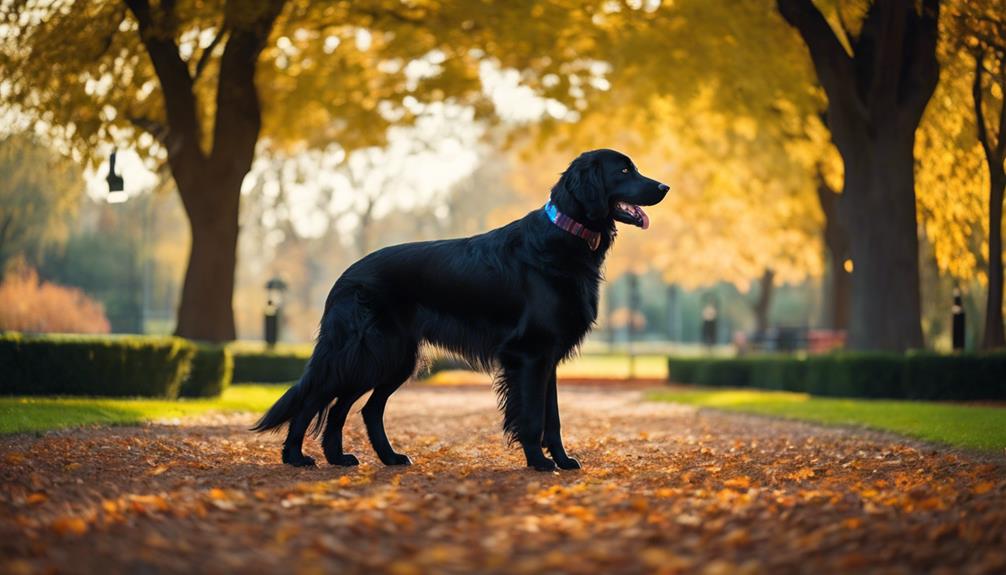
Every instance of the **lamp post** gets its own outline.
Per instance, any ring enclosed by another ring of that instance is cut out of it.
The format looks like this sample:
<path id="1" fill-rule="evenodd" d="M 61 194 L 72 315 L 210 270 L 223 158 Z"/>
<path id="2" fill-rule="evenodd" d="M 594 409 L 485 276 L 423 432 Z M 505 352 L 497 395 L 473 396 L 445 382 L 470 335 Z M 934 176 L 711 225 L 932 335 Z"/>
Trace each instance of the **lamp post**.
<path id="1" fill-rule="evenodd" d="M 965 345 L 965 336 L 966 314 L 963 305 L 961 292 L 959 288 L 954 288 L 953 293 L 952 318 L 952 347 L 954 351 L 960 351 L 964 349 Z"/>
<path id="2" fill-rule="evenodd" d="M 636 316 L 639 306 L 640 298 L 637 273 L 631 271 L 627 276 L 628 285 L 629 313 L 627 328 L 627 348 L 629 359 L 629 368 L 628 379 L 634 380 L 636 372 L 636 358 L 635 349 L 633 343 L 635 337 L 636 327 Z"/>
<path id="3" fill-rule="evenodd" d="M 718 306 L 718 299 L 714 293 L 708 292 L 704 297 L 704 304 L 701 312 L 702 316 L 702 341 L 707 347 L 711 348 L 716 344 L 717 338 Z"/>
<path id="4" fill-rule="evenodd" d="M 280 278 L 275 276 L 266 283 L 267 297 L 267 302 L 264 315 L 265 333 L 265 339 L 267 346 L 271 348 L 275 346 L 279 338 L 279 325 L 280 317 L 284 301 L 284 295 L 288 285 Z"/>
<path id="5" fill-rule="evenodd" d="M 121 203 L 126 201 L 128 197 L 124 190 L 124 178 L 120 175 L 115 173 L 115 167 L 117 151 L 114 147 L 109 159 L 109 171 L 106 180 L 109 189 L 109 193 L 107 199 L 108 203 Z"/>

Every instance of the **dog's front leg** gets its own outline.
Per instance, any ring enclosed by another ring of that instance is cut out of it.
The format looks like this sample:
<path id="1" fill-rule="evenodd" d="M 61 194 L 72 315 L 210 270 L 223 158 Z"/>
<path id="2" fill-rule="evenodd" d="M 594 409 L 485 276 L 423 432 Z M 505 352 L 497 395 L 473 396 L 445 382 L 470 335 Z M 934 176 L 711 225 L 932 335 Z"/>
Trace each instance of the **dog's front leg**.
<path id="1" fill-rule="evenodd" d="M 528 466 L 540 471 L 554 471 L 557 465 L 542 452 L 542 444 L 544 428 L 549 363 L 543 359 L 526 354 L 519 354 L 515 361 L 510 365 L 505 376 L 512 391 L 516 391 L 519 404 L 515 409 L 517 438 L 523 449 Z"/>
<path id="2" fill-rule="evenodd" d="M 577 460 L 568 456 L 563 445 L 561 436 L 559 412 L 557 398 L 557 385 L 555 369 L 553 367 L 547 384 L 546 397 L 546 407 L 543 440 L 543 445 L 549 452 L 558 467 L 565 470 L 577 469 L 581 467 Z"/>

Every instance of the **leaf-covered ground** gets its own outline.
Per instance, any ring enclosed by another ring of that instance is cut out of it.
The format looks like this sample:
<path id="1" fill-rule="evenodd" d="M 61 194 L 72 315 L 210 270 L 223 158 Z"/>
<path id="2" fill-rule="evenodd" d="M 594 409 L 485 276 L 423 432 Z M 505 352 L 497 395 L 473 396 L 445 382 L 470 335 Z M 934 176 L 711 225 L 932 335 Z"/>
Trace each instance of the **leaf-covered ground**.
<path id="1" fill-rule="evenodd" d="M 560 391 L 567 445 L 585 466 L 583 471 L 543 474 L 523 469 L 520 453 L 504 446 L 491 393 L 486 389 L 414 387 L 396 394 L 388 408 L 388 429 L 394 443 L 417 463 L 409 468 L 384 468 L 372 453 L 356 414 L 347 427 L 347 444 L 364 462 L 359 468 L 292 469 L 278 464 L 279 437 L 247 433 L 254 416 L 208 416 L 172 425 L 77 430 L 0 438 L 0 572 L 212 572 L 469 573 L 606 572 L 661 573 L 916 572 L 993 573 L 1006 571 L 1006 473 L 1003 462 L 916 444 L 888 436 L 644 401 L 641 390 L 600 391 L 571 386 Z M 307 452 L 322 460 L 316 443 Z"/>

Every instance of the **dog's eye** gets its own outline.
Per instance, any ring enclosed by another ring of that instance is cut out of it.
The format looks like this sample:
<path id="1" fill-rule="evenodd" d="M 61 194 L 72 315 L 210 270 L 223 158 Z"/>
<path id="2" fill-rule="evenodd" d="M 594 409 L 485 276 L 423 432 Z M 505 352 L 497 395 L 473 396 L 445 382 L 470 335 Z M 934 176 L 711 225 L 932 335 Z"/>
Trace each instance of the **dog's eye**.
<path id="1" fill-rule="evenodd" d="M 622 173 L 628 174 L 629 172 L 629 168 L 626 167 L 626 168 L 621 169 Z"/>

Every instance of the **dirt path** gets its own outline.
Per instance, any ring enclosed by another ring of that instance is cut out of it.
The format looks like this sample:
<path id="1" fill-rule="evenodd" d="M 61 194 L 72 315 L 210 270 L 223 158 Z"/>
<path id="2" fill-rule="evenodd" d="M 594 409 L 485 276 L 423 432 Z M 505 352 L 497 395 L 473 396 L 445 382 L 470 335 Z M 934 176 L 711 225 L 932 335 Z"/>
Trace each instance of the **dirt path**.
<path id="1" fill-rule="evenodd" d="M 0 438 L 0 572 L 210 572 L 468 573 L 605 572 L 919 572 L 1002 573 L 1006 568 L 1006 475 L 1001 465 L 876 435 L 643 402 L 639 390 L 600 392 L 577 387 L 560 390 L 567 447 L 585 466 L 584 471 L 543 474 L 523 469 L 519 451 L 504 446 L 492 394 L 486 390 L 412 387 L 393 397 L 388 409 L 388 430 L 397 449 L 410 455 L 417 465 L 392 469 L 381 466 L 368 446 L 357 413 L 347 427 L 347 446 L 363 460 L 360 468 L 295 469 L 278 465 L 278 438 L 245 432 L 254 416 L 212 417 L 176 425 L 84 430 Z M 316 442 L 307 451 L 322 461 Z"/>

